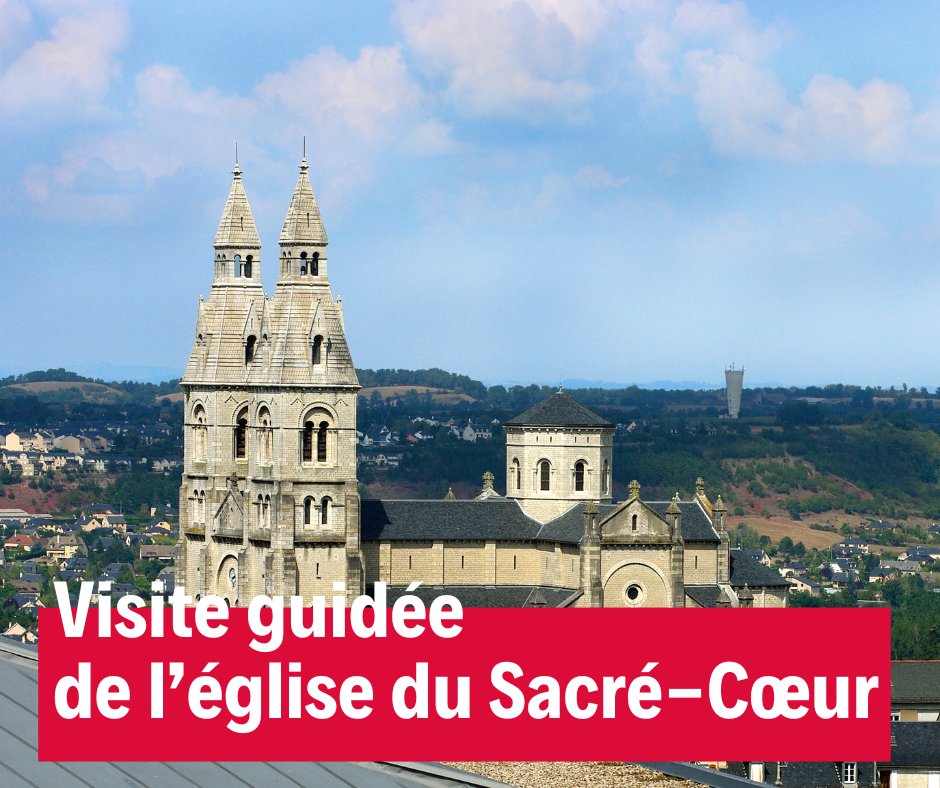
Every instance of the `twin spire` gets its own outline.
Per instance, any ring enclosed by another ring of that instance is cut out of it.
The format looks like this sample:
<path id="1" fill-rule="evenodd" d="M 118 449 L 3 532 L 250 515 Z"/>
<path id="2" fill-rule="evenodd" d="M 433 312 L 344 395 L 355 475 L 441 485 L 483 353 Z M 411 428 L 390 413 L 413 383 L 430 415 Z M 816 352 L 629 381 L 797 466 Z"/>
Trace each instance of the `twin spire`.
<path id="1" fill-rule="evenodd" d="M 240 166 L 236 163 L 233 169 L 233 180 L 214 241 L 214 247 L 219 248 L 231 247 L 240 248 L 260 248 L 261 244 L 247 197 L 242 183 Z"/>
<path id="2" fill-rule="evenodd" d="M 327 246 L 328 240 L 308 175 L 308 163 L 305 156 L 301 161 L 299 175 L 279 239 L 280 245 L 302 245 Z M 260 248 L 261 243 L 242 181 L 240 165 L 236 162 L 233 171 L 233 180 L 214 241 L 215 248 Z"/>

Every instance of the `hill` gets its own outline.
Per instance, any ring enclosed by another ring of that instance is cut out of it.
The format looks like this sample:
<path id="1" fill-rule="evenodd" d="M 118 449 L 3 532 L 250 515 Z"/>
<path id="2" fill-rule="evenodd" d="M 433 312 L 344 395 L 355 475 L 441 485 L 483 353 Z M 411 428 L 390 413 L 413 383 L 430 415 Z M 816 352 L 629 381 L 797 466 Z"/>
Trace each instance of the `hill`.
<path id="1" fill-rule="evenodd" d="M 49 399 L 58 400 L 67 399 L 80 400 L 97 403 L 114 403 L 124 398 L 125 393 L 109 385 L 93 382 L 43 381 L 10 384 L 9 389 L 19 390 L 38 395 L 51 395 Z"/>

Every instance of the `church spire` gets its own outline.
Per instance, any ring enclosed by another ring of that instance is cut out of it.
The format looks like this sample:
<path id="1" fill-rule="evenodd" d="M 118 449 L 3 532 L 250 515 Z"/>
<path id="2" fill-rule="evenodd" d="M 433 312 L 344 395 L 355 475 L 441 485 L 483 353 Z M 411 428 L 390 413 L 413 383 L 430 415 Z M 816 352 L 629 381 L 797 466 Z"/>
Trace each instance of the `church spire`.
<path id="1" fill-rule="evenodd" d="M 214 241 L 215 259 L 214 286 L 242 286 L 261 287 L 260 258 L 261 243 L 242 181 L 240 165 L 236 162 L 233 171 L 233 180 Z"/>
<path id="2" fill-rule="evenodd" d="M 300 170 L 290 204 L 279 239 L 281 268 L 279 284 L 324 286 L 328 284 L 327 273 L 327 250 L 328 240 L 308 175 L 308 163 L 305 155 L 300 162 Z"/>
<path id="3" fill-rule="evenodd" d="M 242 181 L 240 166 L 236 163 L 233 169 L 233 180 L 214 241 L 215 248 L 245 248 L 260 249 L 261 243 Z"/>
<path id="4" fill-rule="evenodd" d="M 292 198 L 279 239 L 280 245 L 304 245 L 327 246 L 328 240 L 308 175 L 309 164 L 304 156 L 300 163 L 300 171 Z"/>

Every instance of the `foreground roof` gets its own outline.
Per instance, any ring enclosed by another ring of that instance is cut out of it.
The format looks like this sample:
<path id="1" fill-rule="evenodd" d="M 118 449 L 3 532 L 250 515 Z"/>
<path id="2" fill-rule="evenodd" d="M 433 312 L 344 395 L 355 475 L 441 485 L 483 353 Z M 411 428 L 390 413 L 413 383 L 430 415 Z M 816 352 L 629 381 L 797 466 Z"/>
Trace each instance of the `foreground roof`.
<path id="1" fill-rule="evenodd" d="M 521 426 L 576 427 L 613 428 L 613 425 L 564 392 L 559 391 L 513 419 L 505 423 L 506 427 Z"/>
<path id="2" fill-rule="evenodd" d="M 402 763 L 235 762 L 227 763 L 199 762 L 163 763 L 151 762 L 116 763 L 110 762 L 59 763 L 38 761 L 38 650 L 0 639 L 0 760 L 0 783 L 4 786 L 39 786 L 54 785 L 60 788 L 89 785 L 120 788 L 128 786 L 198 786 L 259 785 L 277 787 L 315 786 L 319 788 L 347 788 L 352 785 L 367 788 L 416 788 L 420 786 L 483 786 L 495 788 L 496 782 L 436 764 Z"/>

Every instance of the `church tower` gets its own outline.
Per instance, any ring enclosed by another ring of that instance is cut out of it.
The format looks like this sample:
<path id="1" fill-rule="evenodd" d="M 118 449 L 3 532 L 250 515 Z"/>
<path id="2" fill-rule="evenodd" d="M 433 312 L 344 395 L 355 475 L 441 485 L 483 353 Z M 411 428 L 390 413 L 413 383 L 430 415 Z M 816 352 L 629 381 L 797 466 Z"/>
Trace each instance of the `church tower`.
<path id="1" fill-rule="evenodd" d="M 552 396 L 504 424 L 507 446 L 507 498 L 517 499 L 528 515 L 541 522 L 546 522 L 564 513 L 577 502 L 592 501 L 607 503 L 612 502 L 611 467 L 614 426 L 560 390 Z"/>
<path id="2" fill-rule="evenodd" d="M 362 581 L 356 465 L 356 407 L 359 385 L 345 338 L 341 310 L 331 294 L 326 265 L 328 243 L 304 159 L 280 237 L 279 276 L 274 295 L 268 300 L 260 281 L 260 242 L 237 165 L 215 242 L 215 275 L 208 299 L 200 300 L 195 342 L 182 380 L 185 402 L 184 471 L 180 511 L 181 532 L 178 582 L 192 595 L 218 594 L 232 604 L 247 604 L 254 595 L 333 595 L 333 582 L 345 581 L 350 599 L 361 593 Z"/>

